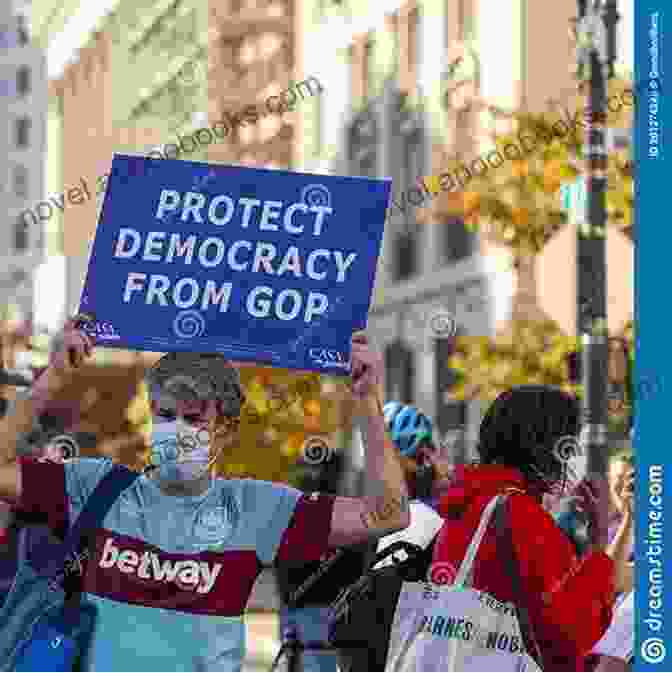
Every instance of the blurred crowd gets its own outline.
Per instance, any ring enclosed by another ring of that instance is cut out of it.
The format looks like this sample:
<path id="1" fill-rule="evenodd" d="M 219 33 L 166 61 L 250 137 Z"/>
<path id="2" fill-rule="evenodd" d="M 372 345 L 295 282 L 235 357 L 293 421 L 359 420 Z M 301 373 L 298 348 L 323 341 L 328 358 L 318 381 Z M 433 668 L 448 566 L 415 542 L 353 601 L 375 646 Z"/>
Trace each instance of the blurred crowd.
<path id="1" fill-rule="evenodd" d="M 366 454 L 366 482 L 379 488 L 357 498 L 341 496 L 347 452 L 330 450 L 323 461 L 300 460 L 299 489 L 252 480 L 214 478 L 213 463 L 238 428 L 245 395 L 234 368 L 220 356 L 204 354 L 167 354 L 146 375 L 152 403 L 151 458 L 120 496 L 94 537 L 93 554 L 100 553 L 96 565 L 77 556 L 81 584 L 75 590 L 98 607 L 102 633 L 119 618 L 112 603 L 135 609 L 130 622 L 141 634 L 159 605 L 178 616 L 162 623 L 163 635 L 148 643 L 142 655 L 119 654 L 120 645 L 94 639 L 78 656 L 72 670 L 124 669 L 128 665 L 144 670 L 239 670 L 244 644 L 238 631 L 217 628 L 215 614 L 238 619 L 261 567 L 274 567 L 282 603 L 276 670 L 418 670 L 482 670 L 477 648 L 506 650 L 504 659 L 488 659 L 492 670 L 629 670 L 633 661 L 633 546 L 634 462 L 631 452 L 622 452 L 611 458 L 608 475 L 588 475 L 581 443 L 580 403 L 569 392 L 545 385 L 516 386 L 500 395 L 489 407 L 480 425 L 477 463 L 452 465 L 437 448 L 433 420 L 415 406 L 381 399 L 382 361 L 362 335 L 353 337 L 352 394 L 361 406 Z M 108 458 L 84 458 L 65 439 L 73 421 L 59 397 L 58 372 L 82 366 L 93 350 L 93 341 L 70 323 L 46 372 L 33 383 L 3 372 L 0 384 L 22 390 L 15 401 L 1 401 L 0 444 L 0 601 L 0 627 L 17 623 L 17 578 L 24 564 L 52 555 L 86 502 L 112 469 Z M 466 617 L 462 626 L 428 613 L 412 590 L 420 585 L 449 610 L 458 607 L 453 587 L 468 587 L 489 608 L 516 615 L 511 632 L 476 642 Z M 217 585 L 215 571 L 197 593 L 216 592 L 211 602 L 183 598 L 191 580 L 183 569 L 174 588 L 163 585 L 161 602 L 142 584 L 123 584 L 150 578 L 152 566 L 159 580 L 177 559 L 199 566 L 228 564 L 228 577 L 244 585 L 236 602 Z M 175 653 L 158 651 L 158 644 L 190 627 L 183 615 L 199 627 L 198 643 L 173 647 L 186 650 L 166 669 Z M 141 551 L 120 551 L 133 538 L 145 544 L 147 565 L 133 576 Z M 210 542 L 193 546 L 188 530 L 194 521 Z M 136 529 L 126 520 L 130 501 L 145 523 Z M 116 564 L 126 577 L 95 574 Z M 11 630 L 0 629 L 0 657 L 10 651 L 2 641 Z M 224 517 L 227 534 L 218 539 L 219 517 Z M 90 436 L 98 457 L 110 454 Z M 161 570 L 158 565 L 159 553 L 171 554 Z M 213 498 L 216 505 L 203 517 L 203 506 Z M 413 628 L 399 615 L 413 614 Z M 246 569 L 246 549 L 255 551 Z"/>

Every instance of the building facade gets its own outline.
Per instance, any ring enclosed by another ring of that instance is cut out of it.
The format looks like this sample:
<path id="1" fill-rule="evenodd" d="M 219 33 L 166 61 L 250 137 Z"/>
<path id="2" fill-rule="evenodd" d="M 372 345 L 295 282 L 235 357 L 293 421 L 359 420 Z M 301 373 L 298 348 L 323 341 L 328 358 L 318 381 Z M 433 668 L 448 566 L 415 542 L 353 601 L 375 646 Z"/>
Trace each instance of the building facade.
<path id="1" fill-rule="evenodd" d="M 491 134 L 511 129 L 488 108 L 545 112 L 549 99 L 571 100 L 576 90 L 574 47 L 569 30 L 577 5 L 571 0 L 547 4 L 526 0 L 397 0 L 366 2 L 342 0 L 307 0 L 297 7 L 298 67 L 310 65 L 326 86 L 317 106 L 305 111 L 297 144 L 297 169 L 393 178 L 393 201 L 388 215 L 368 328 L 386 356 L 388 398 L 417 404 L 434 417 L 441 438 L 462 435 L 462 448 L 472 452 L 482 404 L 457 402 L 449 394 L 454 378 L 447 366 L 452 341 L 434 338 L 441 314 L 455 317 L 458 335 L 491 336 L 505 328 L 514 316 L 555 319 L 568 334 L 573 334 L 576 297 L 574 278 L 576 228 L 570 221 L 536 260 L 513 269 L 511 253 L 484 234 L 471 234 L 457 216 L 449 195 L 432 196 L 424 176 L 439 176 L 452 158 L 469 162 L 492 146 Z M 633 244 L 623 233 L 608 232 L 610 330 L 617 333 L 633 315 L 632 274 Z M 621 58 L 632 72 L 632 1 L 622 1 L 620 35 L 627 37 Z"/>
<path id="2" fill-rule="evenodd" d="M 49 82 L 49 115 L 48 194 L 65 202 L 64 210 L 45 208 L 52 235 L 51 243 L 66 259 L 66 304 L 68 314 L 77 310 L 97 221 L 114 153 L 146 154 L 196 122 L 206 111 L 203 82 L 195 77 L 183 86 L 179 70 L 186 63 L 194 61 L 194 71 L 202 69 L 205 30 L 199 3 L 158 3 L 106 2 L 81 4 L 38 0 L 33 6 L 36 36 L 47 49 Z M 204 159 L 197 149 L 191 159 Z"/>
<path id="3" fill-rule="evenodd" d="M 0 303 L 4 308 L 5 316 L 17 322 L 33 320 L 34 274 L 44 255 L 44 230 L 39 220 L 21 216 L 26 207 L 42 198 L 44 186 L 44 163 L 47 97 L 45 57 L 43 51 L 32 42 L 30 34 L 30 18 L 26 9 L 5 2 L 0 9 L 0 134 L 0 209 L 5 224 L 0 230 Z"/>
<path id="4" fill-rule="evenodd" d="M 48 52 L 50 90 L 48 184 L 49 194 L 64 195 L 67 206 L 63 212 L 48 211 L 54 247 L 60 247 L 67 261 L 67 306 L 69 314 L 77 309 L 113 153 L 148 154 L 173 146 L 169 158 L 221 162 L 268 167 L 290 167 L 292 160 L 292 111 L 262 118 L 253 126 L 242 126 L 213 143 L 213 123 L 285 90 L 293 84 L 293 6 L 281 1 L 268 3 L 240 2 L 203 3 L 197 0 L 160 1 L 113 0 L 81 6 L 76 2 L 36 0 L 34 10 L 37 35 Z M 77 188 L 86 195 L 76 203 L 67 196 Z"/>
<path id="5" fill-rule="evenodd" d="M 369 325 L 370 332 L 386 354 L 388 397 L 417 403 L 435 417 L 441 436 L 476 425 L 481 413 L 480 404 L 455 402 L 449 394 L 453 376 L 446 366 L 451 341 L 434 338 L 436 312 L 447 312 L 456 317 L 459 335 L 492 336 L 516 315 L 553 318 L 568 334 L 573 333 L 576 299 L 574 276 L 576 231 L 571 222 L 558 232 L 533 263 L 512 269 L 510 252 L 483 234 L 469 233 L 444 194 L 433 198 L 423 177 L 440 175 L 451 158 L 470 160 L 491 146 L 491 132 L 509 128 L 487 106 L 544 112 L 550 99 L 570 100 L 576 88 L 571 21 L 577 10 L 573 0 L 544 3 L 522 0 L 229 0 L 206 4 L 196 0 L 108 0 L 83 4 L 75 0 L 34 0 L 33 19 L 36 35 L 48 51 L 50 88 L 48 191 L 59 196 L 84 186 L 92 196 L 59 212 L 53 207 L 47 225 L 68 261 L 68 309 L 76 309 L 113 152 L 146 154 L 172 143 L 183 151 L 175 157 L 254 166 L 392 178 L 393 198 L 387 221 Z M 616 333 L 632 316 L 632 244 L 626 235 L 609 230 L 609 328 Z M 323 86 L 319 93 L 252 124 L 238 127 L 221 142 L 199 142 L 203 128 L 251 105 L 257 106 L 311 77 Z M 632 34 L 632 0 L 622 0 L 620 35 Z M 618 48 L 627 69 L 632 70 L 632 45 L 623 39 Z"/>

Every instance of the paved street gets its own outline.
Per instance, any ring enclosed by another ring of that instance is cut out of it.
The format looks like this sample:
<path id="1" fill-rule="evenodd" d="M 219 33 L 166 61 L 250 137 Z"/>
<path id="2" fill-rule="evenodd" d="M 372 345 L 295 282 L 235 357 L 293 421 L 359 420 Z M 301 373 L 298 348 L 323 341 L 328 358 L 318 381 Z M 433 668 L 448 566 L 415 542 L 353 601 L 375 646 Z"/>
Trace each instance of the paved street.
<path id="1" fill-rule="evenodd" d="M 243 666 L 243 671 L 269 671 L 272 663 L 279 649 L 279 642 L 277 637 L 278 629 L 278 618 L 277 613 L 267 612 L 251 612 L 246 614 L 247 638 L 247 654 Z"/>

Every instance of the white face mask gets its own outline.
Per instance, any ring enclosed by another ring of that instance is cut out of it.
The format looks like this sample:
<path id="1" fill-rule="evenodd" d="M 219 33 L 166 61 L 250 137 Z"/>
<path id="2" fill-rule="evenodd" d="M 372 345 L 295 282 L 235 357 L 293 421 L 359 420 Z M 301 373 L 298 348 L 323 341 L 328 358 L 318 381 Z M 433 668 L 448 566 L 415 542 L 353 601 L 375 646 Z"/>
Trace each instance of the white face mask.
<path id="1" fill-rule="evenodd" d="M 169 481 L 187 481 L 196 479 L 206 473 L 210 459 L 210 433 L 205 429 L 199 429 L 178 418 L 174 421 L 153 423 L 151 444 L 152 452 L 152 464 L 159 468 L 159 479 Z"/>

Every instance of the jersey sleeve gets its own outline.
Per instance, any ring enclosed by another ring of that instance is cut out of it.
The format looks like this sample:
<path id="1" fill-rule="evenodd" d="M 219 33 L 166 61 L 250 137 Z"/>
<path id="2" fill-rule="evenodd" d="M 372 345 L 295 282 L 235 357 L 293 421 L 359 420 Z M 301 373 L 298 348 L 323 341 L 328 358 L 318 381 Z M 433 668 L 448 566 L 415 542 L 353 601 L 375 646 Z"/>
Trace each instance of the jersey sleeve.
<path id="1" fill-rule="evenodd" d="M 63 538 L 69 526 L 76 518 L 98 483 L 112 467 L 112 461 L 105 459 L 83 458 L 61 463 L 57 463 L 31 458 L 21 458 L 20 462 L 21 476 L 21 494 L 18 509 L 29 516 L 39 516 L 45 519 L 50 528 Z"/>
<path id="2" fill-rule="evenodd" d="M 44 519 L 57 536 L 64 537 L 70 522 L 69 511 L 69 502 L 67 497 L 65 469 L 63 464 L 41 461 L 35 458 L 21 457 L 19 461 L 21 485 L 21 491 L 17 509 L 22 515 Z"/>
<path id="3" fill-rule="evenodd" d="M 274 561 L 285 560 L 289 558 L 299 560 L 312 560 L 319 557 L 326 547 L 318 539 L 328 537 L 332 507 L 324 507 L 324 498 L 329 496 L 306 497 L 298 490 L 288 486 L 264 481 L 248 480 L 245 485 L 243 501 L 246 525 L 252 525 L 255 542 L 255 549 L 260 562 L 265 565 L 271 565 Z M 321 550 L 315 557 L 315 546 Z M 319 501 L 323 504 L 315 506 Z"/>
<path id="4" fill-rule="evenodd" d="M 317 493 L 302 495 L 296 506 L 291 520 L 283 535 L 276 559 L 277 563 L 302 564 L 311 561 L 319 560 L 328 549 L 328 543 L 335 500 L 335 496 Z"/>

